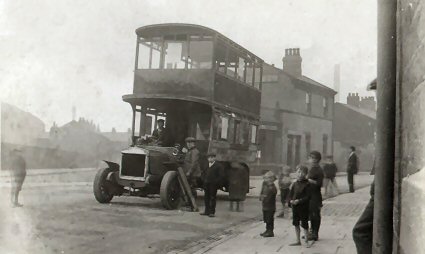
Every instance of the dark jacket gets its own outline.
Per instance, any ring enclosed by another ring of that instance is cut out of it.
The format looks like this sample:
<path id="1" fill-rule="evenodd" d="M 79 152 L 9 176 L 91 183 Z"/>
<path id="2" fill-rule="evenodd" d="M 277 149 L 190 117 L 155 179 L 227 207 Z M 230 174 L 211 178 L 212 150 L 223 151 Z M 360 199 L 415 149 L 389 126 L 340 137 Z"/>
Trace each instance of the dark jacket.
<path id="1" fill-rule="evenodd" d="M 25 176 L 26 174 L 26 163 L 24 158 L 20 155 L 13 155 L 12 157 L 11 155 L 10 167 L 12 175 L 19 176 Z"/>
<path id="2" fill-rule="evenodd" d="M 354 152 L 353 154 L 349 156 L 348 160 L 347 169 L 347 173 L 356 174 L 358 171 L 358 158 L 356 154 Z"/>
<path id="3" fill-rule="evenodd" d="M 303 179 L 305 180 L 298 180 L 292 184 L 289 195 L 290 200 L 294 201 L 295 200 L 299 200 L 299 203 L 296 205 L 291 205 L 289 206 L 294 206 L 301 207 L 306 206 L 308 207 L 311 196 L 310 187 L 310 185 L 307 179 Z"/>
<path id="4" fill-rule="evenodd" d="M 326 178 L 334 178 L 336 176 L 337 168 L 336 164 L 332 162 L 328 162 L 323 165 L 324 176 Z"/>
<path id="5" fill-rule="evenodd" d="M 223 167 L 220 162 L 215 161 L 212 166 L 205 169 L 204 174 L 204 183 L 216 184 L 217 186 L 221 181 L 221 175 L 223 171 Z"/>
<path id="6" fill-rule="evenodd" d="M 153 131 L 152 136 L 157 140 L 158 144 L 158 145 L 163 146 L 170 146 L 175 145 L 170 143 L 170 137 L 169 139 L 168 129 L 166 128 L 160 129 L 158 128 Z"/>
<path id="7" fill-rule="evenodd" d="M 277 191 L 276 186 L 272 183 L 263 182 L 261 193 L 262 205 L 262 210 L 265 211 L 276 211 L 276 199 Z"/>
<path id="8" fill-rule="evenodd" d="M 193 147 L 186 153 L 184 161 L 184 169 L 185 173 L 189 173 L 192 177 L 200 177 L 201 175 L 200 164 L 199 157 L 200 159 L 200 154 L 199 150 L 195 147 Z"/>
<path id="9" fill-rule="evenodd" d="M 322 200 L 321 189 L 323 181 L 324 176 L 323 169 L 319 166 L 321 165 L 312 165 L 309 170 L 308 175 L 308 179 L 310 179 L 316 181 L 316 184 L 310 184 L 311 186 L 310 188 L 311 192 L 310 207 L 314 208 L 323 206 L 322 205 Z"/>

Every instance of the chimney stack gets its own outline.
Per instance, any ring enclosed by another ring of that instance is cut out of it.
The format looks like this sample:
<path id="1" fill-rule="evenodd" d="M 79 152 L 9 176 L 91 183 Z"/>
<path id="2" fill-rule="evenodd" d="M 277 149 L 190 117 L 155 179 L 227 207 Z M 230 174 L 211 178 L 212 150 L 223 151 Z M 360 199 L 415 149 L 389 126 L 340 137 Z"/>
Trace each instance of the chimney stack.
<path id="1" fill-rule="evenodd" d="M 302 75 L 302 69 L 301 62 L 302 64 L 302 59 L 300 55 L 300 49 L 298 48 L 288 48 L 290 49 L 285 49 L 285 55 L 282 60 L 283 62 L 283 70 L 287 72 L 287 73 L 296 77 L 301 77 Z"/>

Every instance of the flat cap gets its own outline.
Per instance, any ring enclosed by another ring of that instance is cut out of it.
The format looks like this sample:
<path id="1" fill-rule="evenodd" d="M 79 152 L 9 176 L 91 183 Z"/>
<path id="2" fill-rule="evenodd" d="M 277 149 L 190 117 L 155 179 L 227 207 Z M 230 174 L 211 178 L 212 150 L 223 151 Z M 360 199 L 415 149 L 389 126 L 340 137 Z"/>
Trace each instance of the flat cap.
<path id="1" fill-rule="evenodd" d="M 376 90 L 377 88 L 377 79 L 375 79 L 369 83 L 367 87 L 368 92 L 369 91 L 372 90 Z"/>
<path id="2" fill-rule="evenodd" d="M 194 142 L 197 140 L 193 137 L 187 137 L 185 140 L 185 142 Z"/>

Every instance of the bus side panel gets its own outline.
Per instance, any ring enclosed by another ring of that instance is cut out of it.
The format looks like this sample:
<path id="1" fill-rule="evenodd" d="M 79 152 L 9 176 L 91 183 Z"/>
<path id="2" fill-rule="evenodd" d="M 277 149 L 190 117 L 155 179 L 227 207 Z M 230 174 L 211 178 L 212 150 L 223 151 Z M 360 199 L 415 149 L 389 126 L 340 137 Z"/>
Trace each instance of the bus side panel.
<path id="1" fill-rule="evenodd" d="M 250 163 L 255 162 L 257 151 L 257 146 L 253 144 L 249 145 L 245 145 L 243 146 L 230 144 L 226 141 L 219 141 L 214 140 L 210 142 L 209 151 L 217 154 L 217 160 L 222 161 L 238 161 L 246 163 Z"/>
<path id="2" fill-rule="evenodd" d="M 252 113 L 259 116 L 260 112 L 261 94 L 260 90 L 241 84 L 223 76 L 216 74 L 216 81 L 214 87 L 214 100 L 219 103 Z"/>
<path id="3" fill-rule="evenodd" d="M 188 70 L 168 69 L 164 70 L 135 70 L 135 76 L 133 94 L 143 94 L 149 97 L 149 95 L 158 96 L 158 95 L 177 99 L 179 98 L 194 97 L 208 101 L 211 101 L 213 90 L 212 84 L 213 82 L 214 74 L 212 70 Z"/>

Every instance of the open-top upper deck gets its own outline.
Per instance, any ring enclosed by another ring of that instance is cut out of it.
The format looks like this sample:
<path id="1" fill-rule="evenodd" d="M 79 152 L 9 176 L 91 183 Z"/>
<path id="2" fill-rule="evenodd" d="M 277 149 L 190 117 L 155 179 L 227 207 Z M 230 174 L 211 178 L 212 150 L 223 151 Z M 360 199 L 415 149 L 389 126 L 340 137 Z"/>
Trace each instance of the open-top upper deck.
<path id="1" fill-rule="evenodd" d="M 259 118 L 261 95 L 261 81 L 263 60 L 230 39 L 214 30 L 203 26 L 187 24 L 160 24 L 141 27 L 136 30 L 137 40 L 135 71 L 133 94 L 124 96 L 124 100 L 136 105 L 138 101 L 150 98 L 178 99 L 199 102 L 248 115 L 255 118 Z"/>

